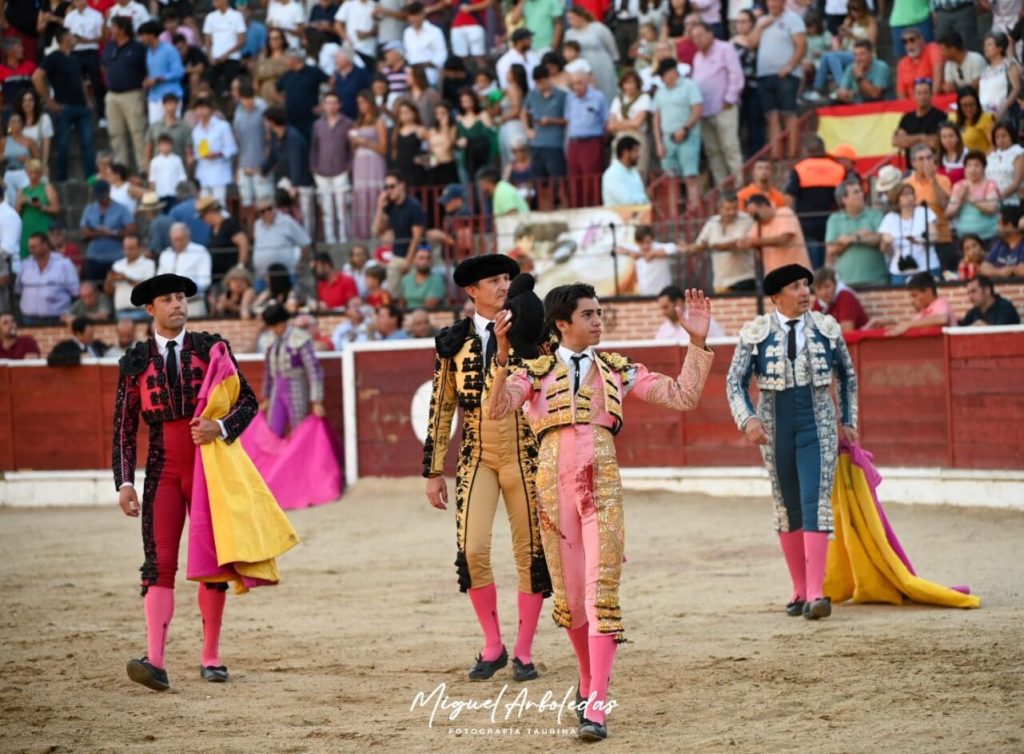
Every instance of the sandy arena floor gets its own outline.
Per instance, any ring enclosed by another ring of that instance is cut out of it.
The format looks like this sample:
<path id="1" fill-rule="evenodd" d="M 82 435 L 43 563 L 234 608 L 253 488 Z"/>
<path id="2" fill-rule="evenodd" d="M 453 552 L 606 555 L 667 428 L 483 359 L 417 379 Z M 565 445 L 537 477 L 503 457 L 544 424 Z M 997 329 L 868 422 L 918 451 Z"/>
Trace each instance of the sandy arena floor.
<path id="1" fill-rule="evenodd" d="M 282 560 L 283 585 L 229 599 L 222 655 L 233 676 L 227 685 L 206 684 L 197 677 L 200 628 L 193 585 L 179 581 L 179 601 L 167 657 L 173 691 L 158 695 L 128 681 L 124 661 L 144 652 L 144 621 L 135 583 L 142 550 L 136 522 L 110 509 L 0 510 L 0 752 L 312 752 L 569 751 L 581 749 L 568 711 L 559 727 L 556 712 L 531 709 L 504 720 L 504 709 L 521 690 L 504 671 L 491 682 L 471 684 L 464 676 L 478 648 L 478 632 L 469 603 L 455 588 L 453 517 L 427 507 L 419 480 L 364 481 L 340 503 L 291 514 L 305 543 Z M 619 653 L 611 691 L 621 706 L 608 718 L 612 738 L 599 746 L 606 752 L 1024 752 L 1024 558 L 1024 515 L 1005 512 L 890 506 L 892 522 L 921 575 L 945 583 L 969 583 L 984 599 L 982 610 L 963 611 L 910 606 L 839 606 L 829 620 L 816 624 L 783 615 L 788 579 L 770 528 L 769 504 L 652 493 L 627 498 L 627 558 L 621 597 L 630 641 Z M 577 677 L 566 635 L 551 623 L 547 606 L 534 652 L 543 677 L 527 685 L 529 702 L 540 702 L 545 690 L 561 701 Z M 484 711 L 466 711 L 452 724 L 440 709 L 429 727 L 433 702 L 411 711 L 414 695 L 445 685 L 451 700 L 492 699 L 508 683 L 495 724 Z M 506 642 L 514 642 L 514 583 L 506 522 L 498 515 L 494 552 Z"/>

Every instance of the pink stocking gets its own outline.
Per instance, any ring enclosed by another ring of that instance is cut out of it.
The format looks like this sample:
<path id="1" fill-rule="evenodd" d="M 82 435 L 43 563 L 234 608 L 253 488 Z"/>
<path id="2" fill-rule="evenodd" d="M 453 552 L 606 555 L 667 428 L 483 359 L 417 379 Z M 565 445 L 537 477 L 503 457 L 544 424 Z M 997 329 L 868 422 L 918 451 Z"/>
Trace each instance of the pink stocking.
<path id="1" fill-rule="evenodd" d="M 588 636 L 589 623 L 585 622 L 580 626 L 574 629 L 565 629 L 573 646 L 578 661 L 580 678 L 578 692 L 584 697 L 589 696 L 591 685 L 591 669 Z"/>
<path id="2" fill-rule="evenodd" d="M 476 613 L 485 638 L 485 645 L 480 657 L 486 661 L 496 660 L 502 653 L 503 646 L 497 608 L 496 587 L 493 583 L 486 586 L 472 589 L 468 592 Z"/>
<path id="3" fill-rule="evenodd" d="M 206 667 L 218 667 L 222 665 L 219 653 L 219 642 L 226 597 L 226 591 L 207 588 L 204 584 L 200 584 L 198 592 L 198 605 L 202 617 L 204 638 L 201 659 L 202 665 Z"/>
<path id="4" fill-rule="evenodd" d="M 169 627 L 174 611 L 174 590 L 170 588 L 154 586 L 149 586 L 144 599 L 144 609 L 147 625 L 147 653 L 148 661 L 154 666 L 161 669 L 165 668 L 165 649 Z"/>
<path id="5" fill-rule="evenodd" d="M 808 599 L 807 591 L 806 570 L 804 540 L 805 533 L 801 530 L 786 532 L 779 532 L 779 539 L 791 578 L 793 589 L 791 603 Z"/>
<path id="6" fill-rule="evenodd" d="M 519 627 L 517 639 L 513 655 L 525 664 L 532 664 L 532 644 L 535 636 L 544 598 L 542 593 L 530 593 L 518 592 Z"/>
<path id="7" fill-rule="evenodd" d="M 591 661 L 591 669 L 592 683 L 590 691 L 595 700 L 588 705 L 585 717 L 592 722 L 603 724 L 605 720 L 605 711 L 604 706 L 607 700 L 607 695 L 617 643 L 612 635 L 590 635 L 589 640 L 589 649 Z"/>
<path id="8" fill-rule="evenodd" d="M 803 536 L 803 543 L 806 556 L 806 567 L 807 601 L 823 598 L 823 584 L 826 570 L 828 546 L 828 534 L 824 532 L 812 532 L 804 531 Z"/>

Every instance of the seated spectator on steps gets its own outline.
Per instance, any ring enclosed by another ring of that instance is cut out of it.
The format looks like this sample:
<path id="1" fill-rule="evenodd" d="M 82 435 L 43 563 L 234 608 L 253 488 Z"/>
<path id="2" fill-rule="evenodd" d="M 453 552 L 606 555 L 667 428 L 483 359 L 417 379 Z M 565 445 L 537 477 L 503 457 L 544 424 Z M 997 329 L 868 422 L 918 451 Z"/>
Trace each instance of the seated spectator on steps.
<path id="1" fill-rule="evenodd" d="M 432 326 L 429 315 L 426 309 L 421 308 L 417 308 L 410 313 L 407 318 L 407 329 L 411 338 L 434 338 L 436 334 L 436 330 Z"/>
<path id="2" fill-rule="evenodd" d="M 813 287 L 815 297 L 813 309 L 834 317 L 839 323 L 843 332 L 865 328 L 869 320 L 855 292 L 842 282 L 837 281 L 835 271 L 830 268 L 824 267 L 815 272 Z"/>
<path id="3" fill-rule="evenodd" d="M 984 275 L 978 275 L 967 284 L 966 291 L 969 300 L 973 306 L 959 322 L 959 326 L 1015 325 L 1020 324 L 1020 315 L 1010 301 L 996 293 L 992 279 Z"/>
<path id="4" fill-rule="evenodd" d="M 684 345 L 689 343 L 689 335 L 680 325 L 677 309 L 685 306 L 684 292 L 674 284 L 660 291 L 657 297 L 657 303 L 664 319 L 654 336 L 656 340 L 673 342 Z M 725 333 L 721 326 L 712 317 L 707 337 L 724 337 Z"/>
<path id="5" fill-rule="evenodd" d="M 875 57 L 873 45 L 870 40 L 862 39 L 854 43 L 854 61 L 844 71 L 836 97 L 839 102 L 854 103 L 874 102 L 890 99 L 892 84 L 891 72 L 888 65 Z"/>
<path id="6" fill-rule="evenodd" d="M 906 55 L 900 59 L 897 65 L 897 99 L 914 99 L 914 86 L 922 80 L 928 80 L 934 90 L 939 90 L 942 84 L 945 61 L 939 46 L 933 42 L 925 42 L 920 31 L 915 28 L 907 28 L 902 32 Z"/>
<path id="7" fill-rule="evenodd" d="M 16 278 L 15 293 L 20 296 L 20 307 L 25 324 L 48 324 L 66 314 L 79 290 L 79 279 L 73 263 L 62 255 L 51 251 L 48 235 L 40 232 L 31 234 L 28 241 L 29 258 L 23 260 L 21 272 Z"/>
<path id="8" fill-rule="evenodd" d="M 109 359 L 114 358 L 120 359 L 137 341 L 136 334 L 136 320 L 131 318 L 124 317 L 118 319 L 115 332 L 117 340 L 116 344 L 112 346 L 104 352 L 104 357 Z"/>
<path id="9" fill-rule="evenodd" d="M 1000 278 L 1024 276 L 1024 233 L 1018 225 L 1023 213 L 1020 207 L 1004 205 L 1000 210 L 997 228 L 998 239 L 993 243 L 980 269 L 981 274 L 991 277 Z"/>
<path id="10" fill-rule="evenodd" d="M 35 359 L 40 358 L 41 352 L 38 344 L 32 336 L 18 335 L 17 324 L 12 312 L 1 312 L 0 317 L 0 359 L 20 360 L 25 359 Z"/>
<path id="11" fill-rule="evenodd" d="M 221 291 L 213 303 L 214 316 L 247 320 L 253 317 L 252 308 L 256 298 L 256 294 L 251 274 L 244 265 L 237 265 L 228 271 L 221 283 Z"/>
<path id="12" fill-rule="evenodd" d="M 412 269 L 402 277 L 398 292 L 398 298 L 406 309 L 424 308 L 431 309 L 438 307 L 444 300 L 446 291 L 446 283 L 442 276 L 432 271 L 433 255 L 430 247 L 421 247 L 414 252 L 412 259 Z"/>
<path id="13" fill-rule="evenodd" d="M 79 288 L 79 297 L 72 305 L 68 312 L 63 318 L 67 322 L 79 317 L 83 317 L 93 322 L 107 322 L 113 318 L 113 308 L 109 298 L 100 291 L 96 284 L 89 281 L 83 281 Z"/>
<path id="14" fill-rule="evenodd" d="M 54 350 L 63 349 L 70 349 L 69 344 L 74 346 L 82 356 L 102 357 L 110 347 L 105 343 L 96 339 L 93 321 L 81 316 L 76 318 L 70 323 L 71 331 L 71 338 L 55 345 Z"/>
<path id="15" fill-rule="evenodd" d="M 408 339 L 408 335 L 403 328 L 404 314 L 402 309 L 393 304 L 386 306 L 377 307 L 374 324 L 374 340 L 399 340 Z"/>
<path id="16" fill-rule="evenodd" d="M 329 253 L 319 252 L 314 257 L 312 268 L 313 275 L 316 281 L 317 303 L 318 308 L 330 310 L 345 308 L 349 300 L 359 296 L 357 283 L 350 275 L 337 271 Z"/>
<path id="17" fill-rule="evenodd" d="M 922 328 L 956 326 L 956 319 L 948 299 L 938 297 L 935 280 L 929 272 L 920 272 L 911 276 L 907 283 L 907 287 L 915 313 L 909 318 L 894 322 L 872 321 L 869 325 L 886 326 L 886 335 L 892 337 L 900 336 L 911 330 Z"/>

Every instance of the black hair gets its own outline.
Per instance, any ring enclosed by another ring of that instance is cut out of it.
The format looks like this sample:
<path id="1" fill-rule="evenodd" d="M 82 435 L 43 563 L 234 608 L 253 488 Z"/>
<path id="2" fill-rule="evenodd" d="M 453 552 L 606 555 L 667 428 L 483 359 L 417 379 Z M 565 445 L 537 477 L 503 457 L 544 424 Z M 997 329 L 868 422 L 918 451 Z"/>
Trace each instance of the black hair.
<path id="1" fill-rule="evenodd" d="M 272 107 L 264 111 L 263 117 L 272 123 L 279 126 L 286 126 L 288 122 L 287 114 L 283 107 Z"/>
<path id="2" fill-rule="evenodd" d="M 956 50 L 963 51 L 964 49 L 964 42 L 961 34 L 955 30 L 950 29 L 937 40 L 939 44 Z"/>
<path id="3" fill-rule="evenodd" d="M 616 145 L 616 157 L 621 160 L 622 156 L 629 151 L 640 146 L 640 142 L 635 138 L 629 135 L 625 135 L 619 139 Z"/>
<path id="4" fill-rule="evenodd" d="M 1003 224 L 1010 225 L 1016 228 L 1021 217 L 1022 211 L 1020 207 L 1018 206 L 1004 204 L 1000 208 L 999 215 L 999 219 Z"/>
<path id="5" fill-rule="evenodd" d="M 396 319 L 397 326 L 400 330 L 403 326 L 404 318 L 404 311 L 394 303 L 385 306 L 381 306 L 380 309 L 385 309 L 392 318 Z"/>
<path id="6" fill-rule="evenodd" d="M 285 265 L 278 263 L 272 263 L 267 267 L 268 286 L 272 300 L 281 300 L 286 299 L 291 292 L 292 286 L 290 273 Z"/>
<path id="7" fill-rule="evenodd" d="M 682 301 L 684 298 L 684 294 L 681 288 L 675 285 L 671 285 L 664 287 L 658 294 L 656 298 L 667 297 L 672 301 Z"/>
<path id="8" fill-rule="evenodd" d="M 134 28 L 132 18 L 125 16 L 114 16 L 110 22 L 112 27 L 117 27 L 125 34 L 130 37 L 134 37 Z"/>
<path id="9" fill-rule="evenodd" d="M 921 291 L 930 290 L 933 295 L 937 295 L 937 287 L 934 279 L 930 272 L 925 271 L 916 273 L 910 277 L 907 283 L 907 289 L 915 291 Z"/>
<path id="10" fill-rule="evenodd" d="M 973 278 L 979 285 L 983 289 L 987 288 L 994 296 L 995 293 L 995 287 L 994 282 L 988 275 L 978 274 Z"/>
<path id="11" fill-rule="evenodd" d="M 76 335 L 84 333 L 89 326 L 94 323 L 86 317 L 81 316 L 74 318 L 71 324 L 71 332 Z"/>
<path id="12" fill-rule="evenodd" d="M 596 298 L 596 292 L 592 285 L 578 282 L 566 285 L 558 286 L 550 290 L 544 299 L 545 319 L 545 325 L 546 329 L 560 339 L 560 333 L 556 325 L 558 321 L 570 322 L 580 299 L 589 298 Z"/>
<path id="13" fill-rule="evenodd" d="M 748 206 L 753 205 L 767 207 L 771 207 L 771 201 L 763 194 L 758 193 L 750 196 L 746 199 L 745 205 Z"/>
<path id="14" fill-rule="evenodd" d="M 323 263 L 333 269 L 334 267 L 334 263 L 332 258 L 330 254 L 326 252 L 318 252 L 313 256 L 313 261 Z"/>
<path id="15" fill-rule="evenodd" d="M 640 224 L 635 227 L 634 232 L 634 239 L 638 242 L 649 238 L 653 239 L 654 235 L 653 228 L 648 224 Z"/>

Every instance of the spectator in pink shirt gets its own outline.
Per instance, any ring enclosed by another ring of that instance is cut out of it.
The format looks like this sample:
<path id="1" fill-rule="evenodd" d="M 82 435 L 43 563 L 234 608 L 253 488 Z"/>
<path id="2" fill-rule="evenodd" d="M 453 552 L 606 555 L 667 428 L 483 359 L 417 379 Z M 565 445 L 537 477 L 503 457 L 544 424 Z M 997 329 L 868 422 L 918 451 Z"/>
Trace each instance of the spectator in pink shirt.
<path id="1" fill-rule="evenodd" d="M 948 300 L 937 296 L 935 280 L 929 272 L 918 272 L 909 279 L 907 286 L 915 312 L 912 317 L 887 328 L 886 334 L 891 337 L 899 336 L 910 330 L 918 328 L 956 326 L 956 318 Z"/>
<path id="2" fill-rule="evenodd" d="M 691 37 L 698 48 L 693 61 L 692 78 L 700 90 L 704 101 L 701 125 L 701 135 L 706 156 L 716 185 L 721 186 L 732 175 L 739 181 L 743 161 L 739 133 L 739 102 L 745 83 L 745 79 L 736 49 L 733 45 L 715 38 L 713 26 L 702 20 L 691 29 Z"/>

